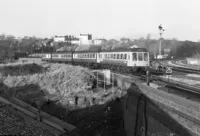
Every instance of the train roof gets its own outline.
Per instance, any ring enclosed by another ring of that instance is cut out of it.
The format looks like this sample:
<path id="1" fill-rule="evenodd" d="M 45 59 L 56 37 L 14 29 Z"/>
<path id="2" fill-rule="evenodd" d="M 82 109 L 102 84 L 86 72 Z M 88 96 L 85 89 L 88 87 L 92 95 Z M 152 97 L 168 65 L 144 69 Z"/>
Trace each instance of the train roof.
<path id="1" fill-rule="evenodd" d="M 134 48 L 126 49 L 122 48 L 124 49 L 119 48 L 117 49 L 106 51 L 101 51 L 104 52 L 148 52 L 147 49 L 143 48 Z"/>
<path id="2" fill-rule="evenodd" d="M 68 51 L 54 52 L 52 53 L 56 54 L 71 53 L 92 53 L 107 52 L 148 52 L 148 50 L 144 48 L 132 48 L 128 49 L 122 48 L 116 48 L 118 49 L 110 50 L 96 51 L 91 51 L 93 50 L 88 51 L 90 50 L 78 51 Z M 52 52 L 46 52 L 44 53 L 33 53 L 36 54 L 49 54 Z"/>
<path id="3" fill-rule="evenodd" d="M 101 51 L 99 51 L 76 51 L 73 53 L 97 53 Z"/>

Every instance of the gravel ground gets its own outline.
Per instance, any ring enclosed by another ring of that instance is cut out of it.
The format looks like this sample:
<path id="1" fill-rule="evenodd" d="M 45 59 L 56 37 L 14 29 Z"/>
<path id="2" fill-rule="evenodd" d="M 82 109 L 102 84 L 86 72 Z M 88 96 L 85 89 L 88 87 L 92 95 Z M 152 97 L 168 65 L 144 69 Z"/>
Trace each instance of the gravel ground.
<path id="1" fill-rule="evenodd" d="M 46 125 L 40 122 L 38 122 L 27 116 L 21 112 L 15 110 L 8 106 L 3 104 L 4 103 L 0 103 L 0 135 L 17 135 L 36 136 L 57 136 L 63 133 L 56 129 Z"/>

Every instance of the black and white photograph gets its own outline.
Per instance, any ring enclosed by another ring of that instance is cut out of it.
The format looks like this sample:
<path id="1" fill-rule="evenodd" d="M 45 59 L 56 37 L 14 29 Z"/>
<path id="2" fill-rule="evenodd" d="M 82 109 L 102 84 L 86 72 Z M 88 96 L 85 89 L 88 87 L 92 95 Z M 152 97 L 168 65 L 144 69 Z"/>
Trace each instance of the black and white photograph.
<path id="1" fill-rule="evenodd" d="M 1 0 L 0 9 L 0 136 L 200 136 L 200 0 L 70 0 Z"/>

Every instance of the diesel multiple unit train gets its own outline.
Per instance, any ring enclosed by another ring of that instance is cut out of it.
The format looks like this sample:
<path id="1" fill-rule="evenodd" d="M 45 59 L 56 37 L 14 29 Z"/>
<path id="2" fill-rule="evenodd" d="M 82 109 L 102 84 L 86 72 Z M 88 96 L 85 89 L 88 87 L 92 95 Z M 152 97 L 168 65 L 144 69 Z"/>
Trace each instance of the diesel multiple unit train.
<path id="1" fill-rule="evenodd" d="M 132 71 L 136 71 L 145 70 L 149 67 L 149 54 L 147 50 L 143 48 L 133 48 L 131 49 L 118 49 L 110 51 L 103 51 L 99 52 L 95 51 L 82 51 L 66 52 L 46 53 L 36 53 L 28 56 L 31 57 L 41 57 L 43 62 L 44 61 L 59 62 L 59 63 L 63 62 L 65 63 L 82 64 L 95 65 L 97 64 L 103 66 L 103 68 L 111 68 L 109 67 L 115 68 L 128 69 Z"/>

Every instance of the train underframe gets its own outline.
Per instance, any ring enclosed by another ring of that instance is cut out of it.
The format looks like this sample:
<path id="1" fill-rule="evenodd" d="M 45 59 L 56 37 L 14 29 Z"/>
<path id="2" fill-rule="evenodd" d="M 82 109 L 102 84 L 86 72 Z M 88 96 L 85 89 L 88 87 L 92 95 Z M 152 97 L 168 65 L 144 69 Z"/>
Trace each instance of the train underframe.
<path id="1" fill-rule="evenodd" d="M 114 71 L 116 72 L 129 74 L 134 75 L 145 75 L 148 68 L 146 67 L 130 67 L 119 65 L 110 64 L 100 63 L 91 62 L 81 61 L 65 61 L 55 60 L 51 59 L 53 60 L 44 60 L 42 61 L 46 61 L 54 63 L 56 62 L 57 63 L 62 63 L 69 64 L 77 66 L 81 66 L 86 67 L 92 69 L 111 69 L 109 70 Z"/>

